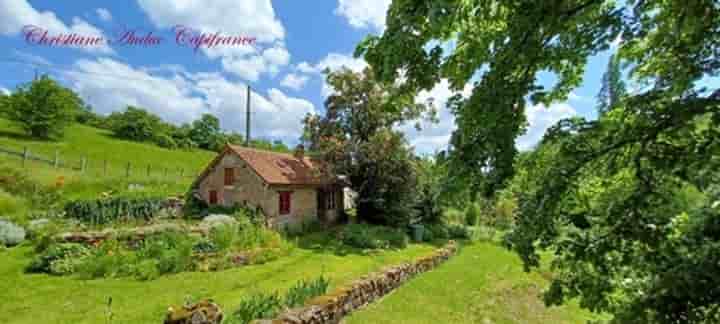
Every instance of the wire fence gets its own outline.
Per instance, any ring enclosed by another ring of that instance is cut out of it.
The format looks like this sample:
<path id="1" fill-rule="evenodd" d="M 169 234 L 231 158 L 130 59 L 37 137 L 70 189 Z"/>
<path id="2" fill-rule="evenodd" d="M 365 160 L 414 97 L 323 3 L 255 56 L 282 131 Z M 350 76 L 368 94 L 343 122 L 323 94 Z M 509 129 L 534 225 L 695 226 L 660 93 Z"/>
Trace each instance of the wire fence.
<path id="1" fill-rule="evenodd" d="M 116 161 L 113 163 L 106 159 L 90 161 L 87 157 L 71 158 L 61 156 L 60 151 L 56 151 L 53 157 L 48 157 L 32 152 L 28 147 L 24 147 L 21 151 L 0 147 L 0 154 L 12 157 L 18 158 L 21 168 L 31 168 L 31 163 L 45 165 L 51 168 L 73 171 L 83 174 L 90 174 L 94 176 L 123 177 L 127 178 L 140 176 L 145 177 L 185 179 L 196 178 L 195 170 L 191 170 L 179 167 L 175 168 L 147 164 L 128 162 L 120 163 Z"/>

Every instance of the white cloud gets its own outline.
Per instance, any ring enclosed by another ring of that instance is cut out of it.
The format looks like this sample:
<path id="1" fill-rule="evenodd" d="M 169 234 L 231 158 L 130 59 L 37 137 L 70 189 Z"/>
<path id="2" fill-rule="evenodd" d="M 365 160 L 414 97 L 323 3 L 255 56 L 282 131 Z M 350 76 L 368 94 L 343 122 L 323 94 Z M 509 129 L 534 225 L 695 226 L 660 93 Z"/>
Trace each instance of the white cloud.
<path id="1" fill-rule="evenodd" d="M 268 91 L 267 98 L 253 91 L 251 98 L 252 126 L 251 137 L 266 137 L 279 138 L 289 141 L 296 141 L 302 133 L 302 120 L 306 114 L 316 112 L 313 104 L 306 100 L 287 96 L 282 91 L 273 88 Z M 244 132 L 245 126 L 245 119 L 246 85 L 231 82 L 217 74 L 200 74 L 195 77 L 197 91 L 203 94 L 207 99 L 208 106 L 212 113 L 220 117 L 222 128 Z"/>
<path id="2" fill-rule="evenodd" d="M 281 82 L 281 85 L 287 88 L 289 88 L 297 91 L 301 90 L 309 79 L 309 76 L 299 75 L 294 73 L 290 73 L 285 76 Z"/>
<path id="3" fill-rule="evenodd" d="M 338 6 L 335 10 L 335 14 L 346 18 L 351 26 L 359 29 L 372 28 L 379 31 L 383 30 L 385 26 L 386 13 L 392 0 L 338 0 Z"/>
<path id="4" fill-rule="evenodd" d="M 10 95 L 11 94 L 10 90 L 6 89 L 8 88 L 0 87 L 0 94 L 6 95 Z"/>
<path id="5" fill-rule="evenodd" d="M 247 0 L 243 1 L 229 0 L 214 1 L 212 6 L 208 6 L 205 2 L 199 1 L 149 0 L 138 0 L 140 7 L 157 27 L 170 28 L 181 25 L 208 33 L 218 33 L 225 35 L 255 37 L 257 42 L 252 46 L 248 45 L 240 46 L 222 46 L 209 49 L 203 47 L 202 52 L 211 59 L 219 59 L 224 70 L 249 81 L 257 81 L 261 75 L 268 74 L 272 76 L 278 73 L 281 68 L 289 63 L 291 56 L 284 44 L 285 31 L 281 22 L 276 16 L 270 0 Z"/>
<path id="6" fill-rule="evenodd" d="M 122 110 L 128 105 L 142 107 L 176 124 L 192 121 L 204 113 L 211 113 L 219 118 L 224 129 L 244 133 L 247 84 L 229 81 L 219 73 L 189 73 L 183 69 L 171 67 L 163 69 L 163 76 L 153 75 L 148 72 L 155 69 L 138 68 L 107 58 L 101 58 L 94 60 L 85 59 L 77 61 L 70 71 L 62 74 L 70 85 L 87 102 L 99 112 L 105 114 Z M 301 121 L 305 114 L 315 112 L 313 104 L 306 100 L 290 97 L 277 89 L 270 89 L 265 97 L 255 92 L 251 92 L 252 126 L 252 137 L 269 137 L 293 142 L 298 139 L 302 130 Z"/>
<path id="7" fill-rule="evenodd" d="M 20 34 L 24 26 L 33 25 L 47 30 L 53 34 L 74 34 L 86 36 L 103 36 L 102 31 L 83 20 L 77 17 L 72 18 L 72 23 L 68 26 L 57 17 L 53 12 L 49 11 L 39 12 L 34 8 L 25 0 L 0 0 L 0 34 L 11 36 Z M 112 50 L 106 43 L 101 46 L 83 46 L 77 48 L 92 52 L 112 53 Z"/>
<path id="8" fill-rule="evenodd" d="M 202 98 L 192 96 L 192 86 L 182 77 L 166 78 L 151 75 L 141 69 L 136 69 L 121 62 L 106 58 L 101 58 L 96 60 L 81 59 L 76 62 L 71 70 L 64 73 L 65 77 L 79 94 L 100 113 L 107 114 L 111 112 L 123 110 L 128 105 L 137 106 L 148 110 L 171 122 L 178 123 L 186 122 L 196 118 L 205 110 L 205 104 Z"/>
<path id="9" fill-rule="evenodd" d="M 345 67 L 355 72 L 361 72 L 366 66 L 367 68 L 367 63 L 361 58 L 354 58 L 354 56 L 335 53 L 330 53 L 313 67 L 314 71 L 319 73 L 326 69 L 333 70 L 337 70 L 343 67 Z"/>
<path id="10" fill-rule="evenodd" d="M 527 132 L 516 140 L 516 145 L 519 150 L 526 150 L 530 149 L 540 141 L 548 128 L 556 123 L 560 120 L 574 116 L 578 114 L 576 110 L 573 107 L 566 103 L 560 103 L 556 104 L 553 104 L 548 108 L 541 104 L 529 106 L 526 109 L 526 114 L 529 125 L 528 126 Z"/>
<path id="11" fill-rule="evenodd" d="M 316 72 L 315 70 L 308 62 L 304 61 L 300 63 L 299 63 L 296 68 L 301 72 L 306 73 L 312 73 Z"/>
<path id="12" fill-rule="evenodd" d="M 99 19 L 106 22 L 112 21 L 112 15 L 108 9 L 104 8 L 98 8 L 97 10 L 96 8 L 96 13 Z"/>
<path id="13" fill-rule="evenodd" d="M 456 127 L 454 116 L 446 106 L 449 98 L 455 94 L 450 88 L 448 80 L 443 79 L 429 91 L 423 91 L 418 94 L 416 101 L 424 103 L 432 98 L 433 104 L 437 110 L 438 123 L 429 123 L 425 121 L 420 121 L 422 128 L 419 132 L 414 126 L 416 121 L 404 125 L 400 128 L 406 135 L 411 145 L 415 147 L 417 152 L 424 153 L 431 153 L 446 148 L 449 142 L 452 133 Z M 464 88 L 461 93 L 465 98 L 471 94 L 472 84 L 467 84 Z"/>
<path id="14" fill-rule="evenodd" d="M 364 60 L 365 59 L 358 58 L 348 55 L 336 53 L 330 53 L 313 66 L 306 62 L 302 62 L 296 67 L 299 71 L 310 74 L 322 75 L 320 74 L 326 70 L 334 71 L 343 68 L 347 68 L 355 72 L 360 72 L 365 69 L 368 65 Z M 322 95 L 326 97 L 332 93 L 333 89 L 325 82 L 322 87 L 321 91 Z"/>

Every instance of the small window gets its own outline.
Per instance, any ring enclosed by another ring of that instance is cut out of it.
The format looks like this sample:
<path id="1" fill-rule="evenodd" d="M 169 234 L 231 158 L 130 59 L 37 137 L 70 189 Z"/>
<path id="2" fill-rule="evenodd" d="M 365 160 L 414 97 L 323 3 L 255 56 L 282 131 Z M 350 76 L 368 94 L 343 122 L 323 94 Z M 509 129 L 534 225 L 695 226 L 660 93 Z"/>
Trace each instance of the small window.
<path id="1" fill-rule="evenodd" d="M 234 169 L 232 168 L 225 168 L 224 171 L 224 185 L 233 185 L 234 179 Z"/>
<path id="2" fill-rule="evenodd" d="M 212 204 L 217 204 L 218 202 L 218 198 L 217 191 L 215 190 L 210 190 L 209 193 L 209 203 Z"/>
<path id="3" fill-rule="evenodd" d="M 282 191 L 280 192 L 279 193 L 279 214 L 281 215 L 285 215 L 290 213 L 291 207 L 291 192 L 289 191 Z"/>
<path id="4" fill-rule="evenodd" d="M 336 196 L 336 192 L 335 190 L 331 190 L 327 192 L 327 203 L 326 201 L 327 208 L 328 210 L 332 210 L 336 209 L 336 201 L 337 203 Z"/>

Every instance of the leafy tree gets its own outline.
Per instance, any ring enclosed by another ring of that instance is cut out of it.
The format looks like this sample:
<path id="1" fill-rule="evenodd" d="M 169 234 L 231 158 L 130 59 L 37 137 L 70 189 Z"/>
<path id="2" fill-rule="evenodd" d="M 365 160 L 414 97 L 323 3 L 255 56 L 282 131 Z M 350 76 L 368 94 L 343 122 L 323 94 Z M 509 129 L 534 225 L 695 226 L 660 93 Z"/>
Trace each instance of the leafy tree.
<path id="1" fill-rule="evenodd" d="M 598 101 L 598 106 L 597 108 L 599 115 L 603 115 L 617 105 L 621 99 L 626 93 L 626 89 L 624 81 L 622 80 L 622 76 L 619 56 L 615 55 L 610 57 L 607 68 L 602 78 L 602 87 L 597 97 Z"/>
<path id="2" fill-rule="evenodd" d="M 217 151 L 223 147 L 225 143 L 220 127 L 220 123 L 218 118 L 211 114 L 203 114 L 200 119 L 196 120 L 192 123 L 192 128 L 189 135 L 191 140 L 196 143 L 200 148 Z"/>
<path id="3" fill-rule="evenodd" d="M 437 223 L 442 222 L 442 183 L 445 172 L 444 166 L 433 159 L 426 157 L 419 159 L 415 162 L 415 167 L 418 177 L 418 188 L 417 192 L 418 196 L 417 201 L 418 203 L 416 208 L 420 217 L 422 222 L 427 223 Z"/>
<path id="4" fill-rule="evenodd" d="M 62 137 L 65 127 L 73 121 L 75 116 L 82 104 L 82 100 L 72 91 L 59 85 L 58 83 L 46 76 L 40 78 L 20 87 L 6 101 L 6 112 L 9 118 L 21 126 L 30 136 L 45 139 Z"/>
<path id="5" fill-rule="evenodd" d="M 525 99 L 545 104 L 564 99 L 581 81 L 588 57 L 606 49 L 619 34 L 623 37 L 617 56 L 631 67 L 630 78 L 648 86 L 641 91 L 624 97 L 597 121 L 572 119 L 561 122 L 550 131 L 519 176 L 522 190 L 517 191 L 518 216 L 505 242 L 520 255 L 527 269 L 539 266 L 539 249 L 551 249 L 555 255 L 552 266 L 556 273 L 545 296 L 547 304 L 558 304 L 577 296 L 581 306 L 595 311 L 611 313 L 613 323 L 720 323 L 720 291 L 709 287 L 720 287 L 720 225 L 718 214 L 717 171 L 720 167 L 720 91 L 701 80 L 719 73 L 720 9 L 715 1 L 605 1 L 583 0 L 557 1 L 422 1 L 394 0 L 388 12 L 387 28 L 381 36 L 370 37 L 358 47 L 381 81 L 395 80 L 402 70 L 408 93 L 431 88 L 443 77 L 457 90 L 477 77 L 470 98 L 450 101 L 459 127 L 452 137 L 451 171 L 470 176 L 486 195 L 492 195 L 514 173 L 515 139 L 523 132 Z M 557 75 L 558 82 L 548 90 L 537 83 L 538 72 L 549 71 Z M 693 191 L 698 196 L 690 203 L 677 199 Z"/>
<path id="6" fill-rule="evenodd" d="M 357 212 L 360 218 L 370 222 L 400 226 L 409 223 L 414 216 L 416 176 L 412 161 L 412 154 L 402 135 L 392 128 L 398 124 L 424 116 L 430 111 L 427 105 L 415 103 L 414 96 L 401 96 L 398 85 L 378 83 L 374 80 L 370 69 L 358 74 L 345 69 L 327 74 L 327 82 L 335 89 L 325 102 L 326 111 L 324 116 L 308 115 L 304 121 L 305 126 L 303 140 L 311 151 L 320 152 L 329 166 L 330 172 L 348 176 L 352 187 L 358 193 Z"/>
<path id="7" fill-rule="evenodd" d="M 144 109 L 131 106 L 128 106 L 124 112 L 114 112 L 108 117 L 108 121 L 115 136 L 125 139 L 142 142 L 149 142 L 154 140 L 161 131 L 163 124 L 162 120 L 157 116 L 148 112 Z"/>

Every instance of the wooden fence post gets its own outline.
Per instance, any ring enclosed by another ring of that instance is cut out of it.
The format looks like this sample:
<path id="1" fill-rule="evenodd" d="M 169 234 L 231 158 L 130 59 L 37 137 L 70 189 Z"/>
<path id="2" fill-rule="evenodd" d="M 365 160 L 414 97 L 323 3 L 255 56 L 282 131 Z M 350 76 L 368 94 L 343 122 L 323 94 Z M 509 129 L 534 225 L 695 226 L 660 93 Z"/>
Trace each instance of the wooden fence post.
<path id="1" fill-rule="evenodd" d="M 181 168 L 180 171 L 180 176 L 181 178 L 184 177 L 184 168 Z"/>
<path id="2" fill-rule="evenodd" d="M 81 160 L 81 173 L 85 173 L 87 165 L 87 159 L 86 157 L 82 157 Z"/>
<path id="3" fill-rule="evenodd" d="M 168 174 L 168 169 L 166 166 L 164 169 L 164 177 L 167 178 Z"/>
<path id="4" fill-rule="evenodd" d="M 53 163 L 54 168 L 57 169 L 59 166 L 59 150 L 55 150 L 55 154 L 54 158 Z"/>
<path id="5" fill-rule="evenodd" d="M 151 167 L 149 163 L 147 166 L 147 176 L 150 177 L 151 173 Z"/>
<path id="6" fill-rule="evenodd" d="M 108 168 L 108 162 L 109 161 L 105 160 L 103 162 L 103 175 L 106 176 L 107 176 Z"/>
<path id="7" fill-rule="evenodd" d="M 22 162 L 22 167 L 24 168 L 26 166 L 26 162 L 29 157 L 30 152 L 29 151 L 28 147 L 24 147 L 23 151 Z"/>
<path id="8" fill-rule="evenodd" d="M 131 168 L 131 162 L 128 162 L 126 168 L 126 177 L 130 178 Z"/>

